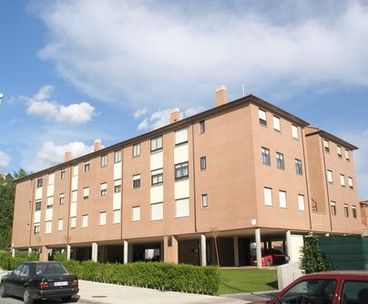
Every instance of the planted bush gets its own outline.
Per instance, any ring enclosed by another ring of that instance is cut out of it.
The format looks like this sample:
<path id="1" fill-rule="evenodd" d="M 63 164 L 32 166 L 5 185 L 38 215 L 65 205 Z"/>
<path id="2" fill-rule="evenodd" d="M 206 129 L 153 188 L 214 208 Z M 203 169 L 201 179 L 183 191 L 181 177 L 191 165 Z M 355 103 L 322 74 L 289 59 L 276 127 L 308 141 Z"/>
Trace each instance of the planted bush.
<path id="1" fill-rule="evenodd" d="M 4 269 L 5 270 L 13 270 L 21 263 L 27 261 L 37 260 L 38 258 L 37 254 L 34 254 L 28 255 L 28 253 L 17 253 L 15 257 L 12 257 L 12 256 L 9 252 L 5 251 L 0 251 L 0 268 Z"/>

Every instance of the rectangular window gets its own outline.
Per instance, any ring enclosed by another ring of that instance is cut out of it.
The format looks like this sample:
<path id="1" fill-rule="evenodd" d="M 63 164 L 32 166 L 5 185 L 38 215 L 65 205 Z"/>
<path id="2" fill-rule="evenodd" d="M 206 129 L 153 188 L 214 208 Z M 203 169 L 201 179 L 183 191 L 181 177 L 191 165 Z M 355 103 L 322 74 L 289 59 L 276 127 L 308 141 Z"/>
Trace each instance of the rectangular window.
<path id="1" fill-rule="evenodd" d="M 267 148 L 263 147 L 261 148 L 262 158 L 262 163 L 265 165 L 271 165 L 270 150 Z"/>
<path id="2" fill-rule="evenodd" d="M 101 183 L 100 186 L 100 195 L 102 196 L 106 196 L 107 194 L 107 183 L 105 182 L 103 183 Z"/>
<path id="3" fill-rule="evenodd" d="M 330 202 L 331 214 L 331 215 L 335 216 L 337 215 L 336 202 L 332 201 Z"/>
<path id="4" fill-rule="evenodd" d="M 65 195 L 66 194 L 62 193 L 60 194 L 59 195 L 59 205 L 63 205 L 65 201 Z"/>
<path id="5" fill-rule="evenodd" d="M 200 134 L 205 133 L 206 128 L 205 125 L 205 121 L 203 120 L 199 122 L 199 124 Z"/>
<path id="6" fill-rule="evenodd" d="M 151 204 L 151 219 L 152 221 L 157 220 L 162 220 L 163 218 L 163 204 L 162 202 L 160 203 Z"/>
<path id="7" fill-rule="evenodd" d="M 82 228 L 88 227 L 88 215 L 82 215 Z"/>
<path id="8" fill-rule="evenodd" d="M 177 145 L 188 142 L 188 133 L 187 128 L 186 128 L 179 130 L 175 131 L 175 145 Z"/>
<path id="9" fill-rule="evenodd" d="M 264 202 L 266 206 L 272 206 L 272 188 L 264 187 Z"/>
<path id="10" fill-rule="evenodd" d="M 357 218 L 357 213 L 356 206 L 353 205 L 352 208 L 352 214 L 353 218 Z"/>
<path id="11" fill-rule="evenodd" d="M 47 209 L 49 209 L 53 208 L 53 196 L 49 196 L 51 197 L 47 197 Z"/>
<path id="12" fill-rule="evenodd" d="M 175 165 L 175 180 L 177 181 L 185 179 L 187 179 L 189 175 L 189 171 L 188 166 L 189 166 L 188 162 L 184 162 Z"/>
<path id="13" fill-rule="evenodd" d="M 157 136 L 159 137 L 152 138 L 150 141 L 150 146 L 151 152 L 157 151 L 162 149 L 163 145 L 163 140 L 162 136 Z"/>
<path id="14" fill-rule="evenodd" d="M 280 169 L 285 169 L 284 156 L 284 154 L 277 152 L 276 153 L 276 158 L 277 168 Z"/>
<path id="15" fill-rule="evenodd" d="M 108 155 L 106 154 L 107 155 L 102 155 L 100 159 L 100 166 L 102 167 L 106 167 L 108 163 Z"/>
<path id="16" fill-rule="evenodd" d="M 49 174 L 48 177 L 48 185 L 54 185 L 55 178 L 55 174 Z"/>
<path id="17" fill-rule="evenodd" d="M 38 188 L 42 187 L 43 183 L 43 178 L 38 178 L 37 181 L 37 188 Z"/>
<path id="18" fill-rule="evenodd" d="M 75 216 L 71 217 L 70 218 L 70 228 L 72 228 L 72 229 L 76 227 L 77 220 Z"/>
<path id="19" fill-rule="evenodd" d="M 76 165 L 72 167 L 72 172 L 73 176 L 78 176 L 78 169 L 79 169 L 78 165 Z"/>
<path id="20" fill-rule="evenodd" d="M 41 200 L 36 200 L 35 203 L 35 209 L 36 211 L 41 210 Z"/>
<path id="21" fill-rule="evenodd" d="M 39 223 L 35 223 L 34 226 L 34 234 L 39 234 L 40 232 L 40 224 Z"/>
<path id="22" fill-rule="evenodd" d="M 281 131 L 281 127 L 280 118 L 276 116 L 273 116 L 273 126 L 274 130 L 279 131 Z"/>
<path id="23" fill-rule="evenodd" d="M 299 133 L 298 128 L 299 130 L 298 126 L 294 125 L 293 124 L 291 128 L 292 132 L 292 136 L 294 139 L 298 139 L 299 137 Z"/>
<path id="24" fill-rule="evenodd" d="M 132 221 L 139 221 L 140 219 L 140 206 L 134 206 L 132 209 Z"/>
<path id="25" fill-rule="evenodd" d="M 106 225 L 106 212 L 100 212 L 99 215 L 99 225 Z"/>
<path id="26" fill-rule="evenodd" d="M 298 175 L 302 175 L 303 173 L 302 161 L 299 159 L 295 159 L 295 164 L 296 174 Z"/>
<path id="27" fill-rule="evenodd" d="M 121 211 L 119 208 L 118 210 L 114 210 L 113 213 L 113 223 L 116 224 L 121 222 Z"/>
<path id="28" fill-rule="evenodd" d="M 201 202 L 202 208 L 207 208 L 208 206 L 208 195 L 206 194 L 202 194 L 201 198 Z"/>
<path id="29" fill-rule="evenodd" d="M 337 154 L 339 158 L 342 158 L 342 150 L 341 146 L 338 145 L 337 148 Z"/>
<path id="30" fill-rule="evenodd" d="M 286 193 L 285 191 L 281 191 L 280 189 L 279 194 L 279 204 L 280 208 L 286 208 L 287 206 L 287 202 Z"/>
<path id="31" fill-rule="evenodd" d="M 140 156 L 141 151 L 140 150 L 140 143 L 136 143 L 138 144 L 134 144 L 132 147 L 132 157 L 134 158 Z"/>
<path id="32" fill-rule="evenodd" d="M 200 157 L 200 170 L 202 171 L 206 170 L 207 166 L 206 161 L 206 156 L 202 156 L 204 157 Z"/>
<path id="33" fill-rule="evenodd" d="M 122 156 L 121 150 L 115 150 L 114 153 L 114 163 L 118 163 L 121 162 L 121 154 Z"/>
<path id="34" fill-rule="evenodd" d="M 175 201 L 176 207 L 176 217 L 184 217 L 189 216 L 189 198 L 184 198 L 186 199 L 180 199 Z"/>
<path id="35" fill-rule="evenodd" d="M 65 179 L 66 174 L 65 170 L 61 170 L 60 173 L 60 179 L 63 179 L 61 180 Z"/>
<path id="36" fill-rule="evenodd" d="M 121 191 L 121 179 L 116 179 L 118 180 L 114 180 L 114 193 L 120 193 Z"/>
<path id="37" fill-rule="evenodd" d="M 350 189 L 353 189 L 353 181 L 352 177 L 348 177 L 348 184 Z"/>
<path id="38" fill-rule="evenodd" d="M 78 198 L 78 194 L 77 190 L 73 190 L 75 191 L 72 191 L 72 202 L 77 202 Z"/>
<path id="39" fill-rule="evenodd" d="M 85 200 L 89 198 L 89 187 L 84 187 L 83 190 L 83 199 Z"/>
<path id="40" fill-rule="evenodd" d="M 63 219 L 58 219 L 58 231 L 59 231 L 63 230 L 63 226 L 64 222 Z"/>
<path id="41" fill-rule="evenodd" d="M 163 169 L 159 169 L 157 170 L 151 171 L 151 185 L 153 186 L 162 185 L 163 183 Z"/>
<path id="42" fill-rule="evenodd" d="M 267 124 L 266 111 L 262 110 L 263 109 L 258 109 L 258 113 L 259 121 L 260 124 L 266 126 Z"/>
<path id="43" fill-rule="evenodd" d="M 87 162 L 85 163 L 84 164 L 84 172 L 86 173 L 90 171 L 90 164 L 91 163 Z"/>
<path id="44" fill-rule="evenodd" d="M 349 217 L 349 209 L 347 204 L 345 204 L 343 205 L 344 209 L 344 215 L 345 217 Z"/>
<path id="45" fill-rule="evenodd" d="M 342 187 L 345 187 L 345 175 L 341 174 L 340 175 L 340 183 Z"/>
<path id="46" fill-rule="evenodd" d="M 136 174 L 138 175 L 133 175 L 133 188 L 139 188 L 141 185 L 141 178 L 140 174 Z"/>
<path id="47" fill-rule="evenodd" d="M 50 234 L 52 231 L 52 221 L 46 221 L 45 224 L 45 232 L 46 234 Z"/>
<path id="48" fill-rule="evenodd" d="M 333 182 L 333 174 L 331 170 L 327 170 L 327 179 L 328 183 L 332 184 Z"/>
<path id="49" fill-rule="evenodd" d="M 305 202 L 304 195 L 299 194 L 298 197 L 298 210 L 301 211 L 305 211 Z"/>
<path id="50" fill-rule="evenodd" d="M 350 159 L 350 155 L 349 150 L 345 149 L 345 159 L 349 161 Z"/>
<path id="51" fill-rule="evenodd" d="M 346 304 L 351 304 L 349 303 L 359 304 L 364 303 L 364 304 L 368 303 L 367 298 L 368 281 L 359 279 L 354 280 L 353 278 L 349 277 L 349 279 L 345 280 L 342 291 L 341 296 L 341 302 L 339 303 Z"/>
<path id="52" fill-rule="evenodd" d="M 330 150 L 329 147 L 329 141 L 325 139 L 324 138 L 323 143 L 325 152 L 328 152 L 328 154 Z"/>

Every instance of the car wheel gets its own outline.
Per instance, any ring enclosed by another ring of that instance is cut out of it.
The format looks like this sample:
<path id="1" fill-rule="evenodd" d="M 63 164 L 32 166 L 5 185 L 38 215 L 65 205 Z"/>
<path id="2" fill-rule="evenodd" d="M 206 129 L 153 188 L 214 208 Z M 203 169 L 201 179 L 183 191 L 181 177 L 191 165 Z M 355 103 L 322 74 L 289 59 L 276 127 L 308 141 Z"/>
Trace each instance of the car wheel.
<path id="1" fill-rule="evenodd" d="M 30 291 L 27 287 L 27 289 L 25 289 L 24 296 L 23 295 L 24 303 L 27 304 L 33 304 L 33 299 L 30 293 Z"/>
<path id="2" fill-rule="evenodd" d="M 1 285 L 0 286 L 0 297 L 3 298 L 7 296 L 6 289 L 6 288 L 3 284 Z"/>
<path id="3" fill-rule="evenodd" d="M 63 297 L 62 300 L 61 298 L 62 302 L 67 303 L 71 301 L 72 297 L 70 296 L 66 297 Z"/>

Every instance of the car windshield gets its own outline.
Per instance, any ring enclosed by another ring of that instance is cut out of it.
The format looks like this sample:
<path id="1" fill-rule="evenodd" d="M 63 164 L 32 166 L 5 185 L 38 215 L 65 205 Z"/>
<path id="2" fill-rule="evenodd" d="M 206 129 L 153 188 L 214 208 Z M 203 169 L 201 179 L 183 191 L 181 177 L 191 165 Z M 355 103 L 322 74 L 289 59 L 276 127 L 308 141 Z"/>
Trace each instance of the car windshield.
<path id="1" fill-rule="evenodd" d="M 57 263 L 38 263 L 40 264 L 36 264 L 36 274 L 39 275 L 60 275 L 68 273 L 68 272 L 61 264 Z"/>

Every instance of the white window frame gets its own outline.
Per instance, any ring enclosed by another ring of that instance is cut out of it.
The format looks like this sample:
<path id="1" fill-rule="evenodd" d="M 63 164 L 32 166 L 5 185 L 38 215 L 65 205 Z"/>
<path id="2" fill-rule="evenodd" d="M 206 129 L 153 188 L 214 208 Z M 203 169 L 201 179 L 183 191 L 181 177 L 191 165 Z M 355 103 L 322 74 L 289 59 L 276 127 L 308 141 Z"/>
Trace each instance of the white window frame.
<path id="1" fill-rule="evenodd" d="M 282 190 L 279 190 L 279 207 L 282 208 L 287 208 L 287 192 Z"/>
<path id="2" fill-rule="evenodd" d="M 83 190 L 83 198 L 84 200 L 88 199 L 90 194 L 89 187 L 84 187 Z"/>
<path id="3" fill-rule="evenodd" d="M 281 132 L 281 121 L 280 117 L 274 115 L 273 118 L 273 126 L 274 130 L 279 131 L 277 132 Z"/>
<path id="4" fill-rule="evenodd" d="M 64 220 L 62 219 L 58 219 L 58 231 L 62 231 L 64 227 Z"/>
<path id="5" fill-rule="evenodd" d="M 132 156 L 133 158 L 138 157 L 140 156 L 141 152 L 141 144 L 139 143 L 135 143 L 137 144 L 133 144 L 132 147 Z"/>
<path id="6" fill-rule="evenodd" d="M 268 187 L 264 187 L 264 204 L 267 206 L 271 206 L 273 205 L 272 200 L 272 188 Z"/>
<path id="7" fill-rule="evenodd" d="M 264 110 L 260 108 L 258 110 L 258 117 L 260 125 L 267 126 L 267 112 Z"/>
<path id="8" fill-rule="evenodd" d="M 83 216 L 82 214 L 82 226 L 80 227 L 84 228 L 88 227 L 88 220 L 89 222 L 88 214 L 84 214 Z"/>
<path id="9" fill-rule="evenodd" d="M 163 137 L 162 135 L 160 136 L 156 136 L 158 137 L 151 138 L 150 143 L 150 151 L 152 152 L 156 152 L 162 150 L 163 146 Z"/>
<path id="10" fill-rule="evenodd" d="M 46 221 L 45 224 L 45 234 L 51 234 L 52 232 L 52 221 Z"/>
<path id="11" fill-rule="evenodd" d="M 291 128 L 292 136 L 295 139 L 299 139 L 299 127 L 296 125 L 292 124 Z"/>
<path id="12" fill-rule="evenodd" d="M 122 151 L 120 150 L 115 150 L 114 153 L 114 163 L 120 163 L 122 159 Z"/>
<path id="13" fill-rule="evenodd" d="M 107 182 L 104 182 L 100 184 L 100 196 L 107 196 Z"/>
<path id="14" fill-rule="evenodd" d="M 121 222 L 121 209 L 115 209 L 117 210 L 113 210 L 113 224 L 117 224 Z"/>
<path id="15" fill-rule="evenodd" d="M 100 167 L 102 168 L 107 167 L 108 163 L 108 154 L 104 154 L 106 155 L 101 155 L 100 160 Z"/>
<path id="16" fill-rule="evenodd" d="M 163 202 L 161 202 L 157 203 L 151 204 L 151 221 L 163 220 Z"/>
<path id="17" fill-rule="evenodd" d="M 75 228 L 77 224 L 77 220 L 76 216 L 72 216 L 74 217 L 70 217 L 70 226 L 71 228 Z"/>
<path id="18" fill-rule="evenodd" d="M 298 194 L 298 210 L 301 211 L 305 211 L 305 196 L 301 194 Z"/>
<path id="19" fill-rule="evenodd" d="M 342 187 L 345 187 L 346 186 L 345 181 L 345 175 L 344 174 L 340 174 L 340 183 Z"/>
<path id="20" fill-rule="evenodd" d="M 348 177 L 348 185 L 350 189 L 353 189 L 354 185 L 353 187 L 353 178 L 352 177 Z"/>
<path id="21" fill-rule="evenodd" d="M 331 201 L 330 204 L 331 215 L 334 216 L 338 215 L 337 214 L 336 202 L 335 201 Z"/>
<path id="22" fill-rule="evenodd" d="M 208 194 L 202 194 L 201 197 L 201 204 L 202 208 L 208 208 L 209 204 L 208 199 Z"/>
<path id="23" fill-rule="evenodd" d="M 327 179 L 328 183 L 333 184 L 333 174 L 332 170 L 327 169 Z"/>
<path id="24" fill-rule="evenodd" d="M 324 149 L 325 152 L 329 153 L 330 151 L 329 141 L 327 139 L 323 139 L 323 143 Z"/>
<path id="25" fill-rule="evenodd" d="M 141 217 L 141 210 L 140 206 L 133 206 L 132 209 L 132 221 L 140 221 Z"/>
<path id="26" fill-rule="evenodd" d="M 183 199 L 179 199 L 175 200 L 175 217 L 178 218 L 182 217 L 186 217 L 190 215 L 190 202 L 189 198 L 181 198 Z"/>
<path id="27" fill-rule="evenodd" d="M 103 212 L 99 212 L 99 225 L 101 226 L 106 225 L 107 221 L 107 215 L 106 211 L 101 211 Z"/>

